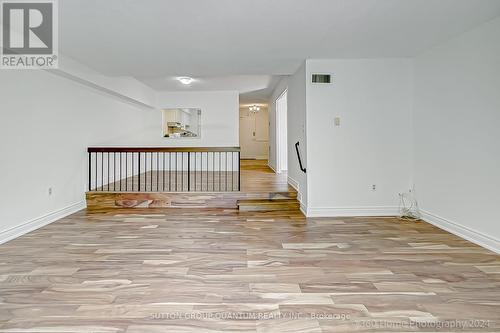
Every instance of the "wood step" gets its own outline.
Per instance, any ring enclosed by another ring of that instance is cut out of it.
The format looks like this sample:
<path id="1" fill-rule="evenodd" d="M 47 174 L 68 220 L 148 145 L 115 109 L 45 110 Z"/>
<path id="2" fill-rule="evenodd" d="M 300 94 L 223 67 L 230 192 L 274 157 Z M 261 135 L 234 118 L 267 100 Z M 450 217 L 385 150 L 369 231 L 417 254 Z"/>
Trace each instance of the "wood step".
<path id="1" fill-rule="evenodd" d="M 182 192 L 107 192 L 93 191 L 86 193 L 87 205 L 87 209 L 91 210 L 98 209 L 125 208 L 222 208 L 237 209 L 237 200 L 295 200 L 298 194 L 294 191 L 282 192 Z"/>
<path id="2" fill-rule="evenodd" d="M 295 199 L 247 199 L 245 200 L 238 200 L 237 203 L 238 209 L 241 211 L 274 211 L 283 210 L 287 211 L 292 210 L 299 210 L 300 206 L 299 202 Z"/>

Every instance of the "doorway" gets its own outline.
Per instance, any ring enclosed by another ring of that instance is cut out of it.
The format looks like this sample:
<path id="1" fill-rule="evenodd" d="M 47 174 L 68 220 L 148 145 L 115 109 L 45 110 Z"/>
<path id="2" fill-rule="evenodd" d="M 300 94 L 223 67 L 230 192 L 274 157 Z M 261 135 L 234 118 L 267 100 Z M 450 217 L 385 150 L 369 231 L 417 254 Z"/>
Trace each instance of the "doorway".
<path id="1" fill-rule="evenodd" d="M 240 108 L 240 125 L 239 130 L 241 153 L 241 159 L 247 159 L 268 160 L 268 153 L 269 119 L 267 105 L 258 104 L 260 105 L 251 105 L 251 107 L 245 106 Z"/>
<path id="2" fill-rule="evenodd" d="M 285 90 L 278 98 L 275 103 L 276 107 L 276 168 L 276 173 L 287 172 L 287 158 L 288 154 L 287 147 L 287 90 Z"/>

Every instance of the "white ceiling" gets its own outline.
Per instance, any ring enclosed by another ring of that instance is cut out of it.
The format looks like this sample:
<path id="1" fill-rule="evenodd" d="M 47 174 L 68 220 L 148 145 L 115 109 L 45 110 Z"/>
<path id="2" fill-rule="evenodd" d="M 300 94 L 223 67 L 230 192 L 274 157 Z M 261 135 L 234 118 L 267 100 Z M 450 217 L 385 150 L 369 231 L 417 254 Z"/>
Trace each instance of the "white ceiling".
<path id="1" fill-rule="evenodd" d="M 276 83 L 276 79 L 268 76 L 292 74 L 305 58 L 344 58 L 411 57 L 447 39 L 500 15 L 500 0 L 116 0 L 59 0 L 60 51 L 105 74 L 113 76 L 131 75 L 158 90 L 174 90 L 185 89 L 171 79 L 176 76 L 193 76 L 199 80 L 189 89 L 204 90 L 233 87 L 251 97 L 250 89 L 269 91 L 269 86 L 262 88 L 262 82 Z"/>

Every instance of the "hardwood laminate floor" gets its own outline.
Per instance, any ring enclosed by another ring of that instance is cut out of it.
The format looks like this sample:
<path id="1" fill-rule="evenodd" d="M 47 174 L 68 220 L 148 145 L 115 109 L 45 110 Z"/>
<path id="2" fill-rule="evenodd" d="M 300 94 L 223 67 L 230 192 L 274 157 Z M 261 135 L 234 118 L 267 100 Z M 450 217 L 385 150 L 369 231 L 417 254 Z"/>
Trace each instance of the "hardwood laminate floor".
<path id="1" fill-rule="evenodd" d="M 0 246 L 0 332 L 126 332 L 130 333 L 181 332 L 400 332 L 415 331 L 438 332 L 500 332 L 500 256 L 423 222 L 403 222 L 394 218 L 305 218 L 298 212 L 239 213 L 235 210 L 212 209 L 130 210 L 123 209 L 97 213 L 79 212 Z"/>

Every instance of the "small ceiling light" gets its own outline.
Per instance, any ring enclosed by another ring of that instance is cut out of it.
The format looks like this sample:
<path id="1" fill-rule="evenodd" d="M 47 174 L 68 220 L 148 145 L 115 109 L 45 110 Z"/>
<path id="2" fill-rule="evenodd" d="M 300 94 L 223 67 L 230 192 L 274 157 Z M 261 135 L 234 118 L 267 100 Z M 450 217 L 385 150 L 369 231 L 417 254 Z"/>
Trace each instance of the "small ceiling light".
<path id="1" fill-rule="evenodd" d="M 187 85 L 191 84 L 194 80 L 193 78 L 189 77 L 180 77 L 176 79 L 182 83 L 182 84 Z"/>
<path id="2" fill-rule="evenodd" d="M 259 111 L 260 111 L 260 107 L 257 106 L 257 105 L 253 105 L 249 107 L 249 109 L 250 111 L 255 113 Z"/>

